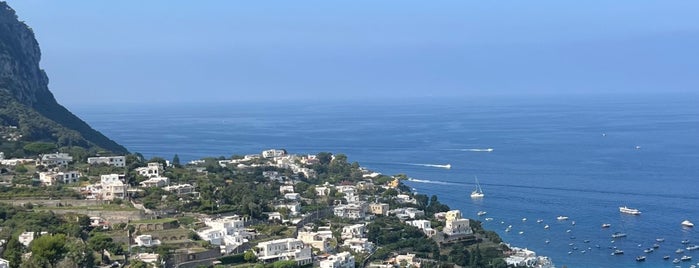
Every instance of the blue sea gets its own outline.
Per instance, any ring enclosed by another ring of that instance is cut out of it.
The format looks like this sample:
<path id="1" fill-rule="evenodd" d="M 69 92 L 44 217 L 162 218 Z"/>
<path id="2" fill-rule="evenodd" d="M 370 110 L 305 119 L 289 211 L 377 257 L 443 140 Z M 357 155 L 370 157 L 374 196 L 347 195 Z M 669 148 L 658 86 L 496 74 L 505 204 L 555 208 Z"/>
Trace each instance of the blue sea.
<path id="1" fill-rule="evenodd" d="M 184 161 L 210 156 L 226 156 L 256 153 L 268 148 L 283 148 L 298 154 L 326 151 L 345 154 L 365 167 L 386 174 L 406 174 L 414 180 L 404 182 L 420 193 L 438 195 L 439 199 L 471 218 L 483 220 L 486 228 L 498 232 L 506 242 L 551 257 L 558 267 L 675 267 L 671 260 L 682 256 L 673 252 L 677 249 L 688 247 L 679 241 L 686 240 L 699 244 L 699 235 L 695 229 L 684 228 L 679 224 L 686 218 L 699 225 L 699 95 L 688 95 L 481 97 L 454 99 L 427 99 L 417 100 L 301 102 L 127 105 L 69 107 L 91 125 L 133 152 L 170 159 L 176 154 Z M 482 200 L 473 200 L 469 197 L 476 175 L 486 195 Z M 622 215 L 617 208 L 624 205 L 642 210 L 642 216 Z M 645 254 L 642 250 L 653 246 L 657 237 L 666 239 L 654 253 Z M 628 237 L 613 240 L 610 235 L 615 231 L 626 232 Z M 693 264 L 699 263 L 699 251 L 685 251 L 684 255 L 694 255 Z M 624 250 L 625 255 L 611 256 L 614 247 Z M 647 261 L 639 264 L 633 259 L 640 255 L 647 255 Z M 569 216 L 567 221 L 555 220 L 558 215 Z M 486 211 L 488 215 L 477 217 L 477 211 Z M 612 228 L 602 229 L 602 223 L 610 223 Z M 451 164 L 451 169 L 433 166 Z M 663 255 L 670 255 L 670 261 L 662 260 Z"/>

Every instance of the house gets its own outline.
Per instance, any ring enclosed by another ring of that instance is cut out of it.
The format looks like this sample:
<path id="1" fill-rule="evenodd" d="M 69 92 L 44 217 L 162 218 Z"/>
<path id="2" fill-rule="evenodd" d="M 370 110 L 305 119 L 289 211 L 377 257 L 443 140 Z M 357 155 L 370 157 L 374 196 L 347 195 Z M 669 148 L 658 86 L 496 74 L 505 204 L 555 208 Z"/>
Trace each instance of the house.
<path id="1" fill-rule="evenodd" d="M 388 215 L 389 205 L 385 203 L 373 203 L 369 204 L 369 209 L 372 214 L 377 215 L 382 215 L 386 216 Z"/>
<path id="2" fill-rule="evenodd" d="M 389 211 L 389 214 L 393 214 L 397 217 L 402 220 L 413 219 L 420 217 L 422 217 L 425 215 L 424 211 L 416 209 L 416 208 L 409 207 L 407 208 L 400 208 Z"/>
<path id="3" fill-rule="evenodd" d="M 415 254 L 405 254 L 401 255 L 397 255 L 395 258 L 395 264 L 399 265 L 403 265 L 400 263 L 405 263 L 407 268 L 408 267 L 420 267 L 420 264 L 417 259 Z"/>
<path id="4" fill-rule="evenodd" d="M 135 169 L 138 174 L 145 177 L 158 177 L 163 173 L 164 169 L 162 164 L 158 162 L 150 162 L 146 167 L 142 167 L 138 168 Z"/>
<path id="5" fill-rule="evenodd" d="M 332 249 L 330 242 L 333 237 L 332 231 L 328 230 L 321 230 L 316 232 L 308 231 L 299 231 L 296 238 L 300 240 L 304 243 L 323 252 L 327 252 Z"/>
<path id="6" fill-rule="evenodd" d="M 70 171 L 68 172 L 40 172 L 39 177 L 42 185 L 50 186 L 55 185 L 58 183 L 65 183 L 63 184 L 73 183 L 77 182 L 79 177 L 80 177 L 80 173 L 76 171 Z"/>
<path id="7" fill-rule="evenodd" d="M 252 238 L 253 234 L 246 231 L 244 226 L 245 222 L 244 220 L 237 216 L 231 216 L 218 219 L 207 219 L 204 223 L 208 228 L 198 231 L 197 234 L 204 240 L 208 241 L 213 245 L 219 245 L 222 254 L 228 254 L 233 252 L 240 246 L 249 241 L 248 239 Z"/>
<path id="8" fill-rule="evenodd" d="M 293 238 L 288 238 L 284 239 L 274 240 L 260 243 L 254 248 L 258 259 L 266 263 L 274 262 L 280 260 L 293 260 L 300 266 L 306 265 L 312 263 L 312 256 L 311 247 L 305 245 L 301 240 Z"/>
<path id="9" fill-rule="evenodd" d="M 344 226 L 342 229 L 341 238 L 343 239 L 356 238 L 363 238 L 366 231 L 366 226 L 363 224 L 356 224 L 354 225 Z"/>
<path id="10" fill-rule="evenodd" d="M 348 252 L 342 252 L 328 257 L 327 259 L 320 262 L 320 268 L 355 268 L 355 257 Z"/>
<path id="11" fill-rule="evenodd" d="M 330 192 L 330 188 L 326 186 L 319 186 L 315 187 L 316 196 L 325 196 L 329 195 Z"/>
<path id="12" fill-rule="evenodd" d="M 448 235 L 472 234 L 473 232 L 471 228 L 469 219 L 464 219 L 460 211 L 458 210 L 452 210 L 447 212 L 445 218 L 446 218 L 445 227 L 443 228 L 443 232 Z"/>
<path id="13" fill-rule="evenodd" d="M 365 210 L 364 206 L 357 204 L 349 204 L 347 205 L 339 205 L 335 207 L 333 211 L 335 216 L 341 217 L 342 218 L 357 219 L 361 219 L 365 217 Z"/>
<path id="14" fill-rule="evenodd" d="M 281 194 L 290 193 L 294 193 L 294 186 L 292 185 L 281 185 L 279 190 Z"/>
<path id="15" fill-rule="evenodd" d="M 435 234 L 436 234 L 436 230 L 432 228 L 431 227 L 431 222 L 427 220 L 415 220 L 413 221 L 406 221 L 406 224 L 408 224 L 416 227 L 423 231 L 428 237 L 430 237 Z"/>
<path id="16" fill-rule="evenodd" d="M 284 193 L 284 198 L 290 200 L 299 200 L 300 198 L 300 194 L 298 193 L 286 193 L 285 195 Z"/>
<path id="17" fill-rule="evenodd" d="M 275 205 L 274 208 L 278 210 L 284 208 L 288 209 L 290 217 L 291 216 L 295 216 L 301 213 L 301 207 L 300 203 L 290 203 L 288 204 L 283 204 Z"/>
<path id="18" fill-rule="evenodd" d="M 54 154 L 48 154 L 42 155 L 41 159 L 40 160 L 40 164 L 46 166 L 67 166 L 68 163 L 73 161 L 73 157 L 66 153 L 56 153 Z"/>
<path id="19" fill-rule="evenodd" d="M 272 149 L 268 150 L 262 151 L 262 157 L 265 158 L 269 158 L 280 157 L 286 155 L 286 150 L 280 149 Z"/>
<path id="20" fill-rule="evenodd" d="M 10 266 L 10 262 L 7 260 L 0 258 L 0 268 L 9 268 Z"/>
<path id="21" fill-rule="evenodd" d="M 352 239 L 347 239 L 343 241 L 343 246 L 347 246 L 348 247 L 353 251 L 359 253 L 365 253 L 372 252 L 374 249 L 374 245 L 371 241 L 370 243 L 367 238 L 350 238 Z"/>
<path id="22" fill-rule="evenodd" d="M 106 200 L 123 199 L 125 198 L 128 186 L 122 181 L 123 175 L 115 174 L 109 174 L 105 175 L 101 175 L 102 199 Z"/>
<path id="23" fill-rule="evenodd" d="M 126 165 L 126 157 L 124 156 L 107 156 L 103 157 L 89 157 L 87 160 L 88 164 L 92 165 L 103 164 L 109 165 L 117 167 L 125 167 Z"/>
<path id="24" fill-rule="evenodd" d="M 166 177 L 151 177 L 150 179 L 140 182 L 141 186 L 145 188 L 156 187 L 158 188 L 163 187 L 169 184 L 169 179 Z"/>
<path id="25" fill-rule="evenodd" d="M 407 204 L 408 203 L 413 204 L 417 204 L 417 200 L 413 198 L 408 195 L 404 194 L 398 194 L 396 197 L 396 201 L 399 203 Z"/>
<path id="26" fill-rule="evenodd" d="M 163 187 L 163 189 L 167 191 L 172 192 L 178 195 L 192 194 L 195 193 L 195 187 L 189 184 L 178 184 L 176 185 L 175 185 Z"/>
<path id="27" fill-rule="evenodd" d="M 160 241 L 156 239 L 153 239 L 151 235 L 140 235 L 135 238 L 135 241 L 138 246 L 145 247 L 149 247 L 156 246 L 160 245 Z"/>
<path id="28" fill-rule="evenodd" d="M 160 254 L 154 253 L 139 253 L 136 255 L 136 259 L 143 261 L 141 262 L 150 263 L 155 263 L 158 261 L 159 255 Z"/>

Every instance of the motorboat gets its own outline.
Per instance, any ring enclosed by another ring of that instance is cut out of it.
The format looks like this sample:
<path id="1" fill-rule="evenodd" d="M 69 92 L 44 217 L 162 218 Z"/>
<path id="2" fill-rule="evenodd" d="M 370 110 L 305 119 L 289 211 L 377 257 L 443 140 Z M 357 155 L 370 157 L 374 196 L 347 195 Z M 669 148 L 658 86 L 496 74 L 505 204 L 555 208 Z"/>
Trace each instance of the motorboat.
<path id="1" fill-rule="evenodd" d="M 655 250 L 652 248 L 646 248 L 648 249 L 644 249 L 644 253 L 651 253 Z"/>
<path id="2" fill-rule="evenodd" d="M 625 253 L 623 252 L 625 251 L 621 250 L 618 249 L 614 251 L 610 254 L 613 255 L 622 255 Z"/>
<path id="3" fill-rule="evenodd" d="M 551 227 L 549 225 L 545 225 L 544 228 L 544 229 L 548 229 Z"/>
<path id="4" fill-rule="evenodd" d="M 681 224 L 682 226 L 687 227 L 694 227 L 694 224 L 688 220 L 684 220 Z"/>
<path id="5" fill-rule="evenodd" d="M 560 221 L 564 220 L 568 220 L 570 218 L 566 216 L 559 216 L 558 215 L 557 220 L 562 220 Z"/>
<path id="6" fill-rule="evenodd" d="M 664 260 L 669 260 L 670 258 L 670 256 L 668 255 L 666 255 L 664 256 L 663 257 Z"/>
<path id="7" fill-rule="evenodd" d="M 683 240 L 680 242 L 683 244 L 688 244 L 690 241 L 687 239 Z"/>
<path id="8" fill-rule="evenodd" d="M 601 228 L 607 228 L 611 227 L 611 224 L 607 223 L 603 223 L 605 224 L 602 224 Z"/>
<path id="9" fill-rule="evenodd" d="M 692 256 L 689 256 L 686 255 L 682 256 L 680 260 L 683 261 L 690 261 L 692 258 Z"/>
<path id="10" fill-rule="evenodd" d="M 636 259 L 636 261 L 641 262 L 641 261 L 645 261 L 646 260 L 646 256 L 637 256 Z"/>
<path id="11" fill-rule="evenodd" d="M 686 246 L 686 250 L 690 251 L 694 250 L 698 250 L 699 249 L 699 245 L 691 245 L 687 247 Z"/>
<path id="12" fill-rule="evenodd" d="M 614 232 L 616 233 L 612 234 L 612 238 L 619 238 L 626 237 L 627 235 L 626 233 L 618 232 Z"/>
<path id="13" fill-rule="evenodd" d="M 656 241 L 659 242 L 663 242 L 666 240 L 663 238 L 656 238 Z"/>
<path id="14" fill-rule="evenodd" d="M 478 216 L 482 216 L 487 214 L 487 212 L 483 211 L 478 211 L 477 214 Z"/>
<path id="15" fill-rule="evenodd" d="M 633 215 L 639 215 L 642 213 L 637 209 L 631 208 L 624 206 L 623 207 L 619 207 L 619 211 L 622 213 Z"/>
<path id="16" fill-rule="evenodd" d="M 684 253 L 684 250 L 680 248 L 681 249 L 677 249 L 675 252 L 676 254 L 680 254 Z"/>

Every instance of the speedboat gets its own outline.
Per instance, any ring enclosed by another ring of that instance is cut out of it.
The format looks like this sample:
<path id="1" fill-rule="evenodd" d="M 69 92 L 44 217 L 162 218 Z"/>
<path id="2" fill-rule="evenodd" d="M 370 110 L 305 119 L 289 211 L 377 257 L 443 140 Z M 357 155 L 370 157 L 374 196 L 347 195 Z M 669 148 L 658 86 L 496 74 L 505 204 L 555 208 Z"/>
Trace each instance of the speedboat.
<path id="1" fill-rule="evenodd" d="M 544 229 L 548 229 L 551 227 L 549 225 L 545 225 L 544 228 Z"/>
<path id="2" fill-rule="evenodd" d="M 641 213 L 638 209 L 630 208 L 623 206 L 624 207 L 619 207 L 619 211 L 623 213 L 634 215 L 640 215 Z"/>
<path id="3" fill-rule="evenodd" d="M 681 261 L 679 259 L 675 258 L 672 262 L 675 264 L 679 263 Z"/>
<path id="4" fill-rule="evenodd" d="M 686 239 L 684 240 L 682 240 L 681 243 L 684 244 L 688 244 L 690 241 Z"/>
<path id="5" fill-rule="evenodd" d="M 663 256 L 664 261 L 665 260 L 669 260 L 670 256 L 668 255 L 664 255 L 666 256 Z"/>
<path id="6" fill-rule="evenodd" d="M 654 251 L 654 249 L 652 248 L 648 248 L 644 250 L 644 253 L 650 253 Z"/>
<path id="7" fill-rule="evenodd" d="M 636 256 L 636 261 L 641 262 L 641 261 L 645 261 L 646 260 L 646 256 L 638 256 L 637 258 Z"/>
<path id="8" fill-rule="evenodd" d="M 614 251 L 610 254 L 613 255 L 622 255 L 625 253 L 623 252 L 625 251 L 621 250 L 618 249 Z"/>
<path id="9" fill-rule="evenodd" d="M 618 232 L 614 232 L 616 233 L 612 234 L 612 238 L 620 238 L 628 236 L 624 233 Z"/>
<path id="10" fill-rule="evenodd" d="M 482 216 L 487 214 L 487 212 L 483 211 L 478 211 L 477 214 L 478 216 Z"/>
<path id="11" fill-rule="evenodd" d="M 558 215 L 557 220 L 567 220 L 570 219 L 566 216 L 559 216 Z"/>
<path id="12" fill-rule="evenodd" d="M 687 247 L 686 250 L 690 251 L 699 249 L 699 245 L 691 245 Z"/>
<path id="13" fill-rule="evenodd" d="M 491 221 L 494 219 L 492 218 L 488 217 L 490 218 L 485 218 L 486 221 Z"/>
<path id="14" fill-rule="evenodd" d="M 605 223 L 600 227 L 605 228 L 609 228 L 611 225 L 612 224 L 606 223 Z"/>
<path id="15" fill-rule="evenodd" d="M 656 243 L 655 245 L 654 243 L 652 247 L 655 249 L 659 248 L 660 246 L 660 245 Z"/>
<path id="16" fill-rule="evenodd" d="M 663 242 L 666 240 L 663 238 L 656 238 L 656 241 L 659 242 Z"/>
<path id="17" fill-rule="evenodd" d="M 682 256 L 680 260 L 683 261 L 690 261 L 692 258 L 692 256 L 689 256 L 686 255 Z"/>
<path id="18" fill-rule="evenodd" d="M 536 223 L 537 222 L 538 223 L 542 223 L 543 221 L 543 219 L 537 219 Z"/>
<path id="19" fill-rule="evenodd" d="M 684 220 L 681 224 L 682 226 L 687 227 L 694 227 L 694 224 L 688 220 Z"/>
<path id="20" fill-rule="evenodd" d="M 684 250 L 680 248 L 681 249 L 677 249 L 675 252 L 676 254 L 680 254 L 684 252 Z"/>

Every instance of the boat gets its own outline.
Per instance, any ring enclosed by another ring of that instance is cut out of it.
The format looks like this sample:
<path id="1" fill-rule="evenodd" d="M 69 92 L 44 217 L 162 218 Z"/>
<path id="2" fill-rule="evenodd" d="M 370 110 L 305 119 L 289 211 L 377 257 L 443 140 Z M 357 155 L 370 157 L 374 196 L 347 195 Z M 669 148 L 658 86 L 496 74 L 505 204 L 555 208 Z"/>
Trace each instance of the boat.
<path id="1" fill-rule="evenodd" d="M 684 240 L 682 240 L 681 243 L 684 244 L 688 244 L 690 241 L 686 239 Z"/>
<path id="2" fill-rule="evenodd" d="M 663 242 L 666 240 L 663 238 L 656 238 L 656 241 L 659 242 Z"/>
<path id="3" fill-rule="evenodd" d="M 637 256 L 636 259 L 636 261 L 641 262 L 641 261 L 645 261 L 646 260 L 646 256 Z"/>
<path id="4" fill-rule="evenodd" d="M 615 238 L 619 238 L 626 237 L 627 235 L 627 234 L 620 232 L 616 232 L 610 237 Z"/>
<path id="5" fill-rule="evenodd" d="M 484 196 L 484 194 L 479 183 L 477 179 L 477 177 L 475 177 L 476 189 L 470 194 L 471 198 L 483 198 Z"/>
<path id="6" fill-rule="evenodd" d="M 660 246 L 660 245 L 656 243 L 655 245 L 654 243 L 652 247 L 655 249 L 659 248 Z"/>
<path id="7" fill-rule="evenodd" d="M 641 213 L 638 209 L 630 208 L 623 206 L 624 207 L 619 207 L 619 211 L 622 213 L 633 215 L 640 215 Z"/>
<path id="8" fill-rule="evenodd" d="M 527 220 L 526 216 L 525 218 L 522 219 L 523 222 L 526 222 Z"/>
<path id="9" fill-rule="evenodd" d="M 681 261 L 679 259 L 675 258 L 672 262 L 675 264 L 679 263 Z"/>
<path id="10" fill-rule="evenodd" d="M 478 216 L 482 216 L 487 214 L 487 212 L 483 211 L 478 211 L 477 214 Z"/>
<path id="11" fill-rule="evenodd" d="M 607 228 L 611 227 L 611 224 L 607 223 L 603 223 L 605 224 L 602 224 L 601 228 Z"/>
<path id="12" fill-rule="evenodd" d="M 644 253 L 651 253 L 655 250 L 652 248 L 648 248 L 644 250 Z"/>
<path id="13" fill-rule="evenodd" d="M 682 226 L 687 227 L 694 227 L 694 224 L 688 220 L 684 220 L 681 224 Z"/>
<path id="14" fill-rule="evenodd" d="M 622 255 L 625 253 L 623 252 L 625 251 L 621 250 L 618 249 L 614 251 L 610 254 L 613 255 Z"/>
<path id="15" fill-rule="evenodd" d="M 549 225 L 545 225 L 544 228 L 544 229 L 548 229 L 551 227 Z"/>
<path id="16" fill-rule="evenodd" d="M 491 221 L 494 219 L 489 217 L 484 219 L 487 221 Z"/>
<path id="17" fill-rule="evenodd" d="M 543 219 L 537 219 L 536 223 L 537 222 L 538 223 L 542 223 L 543 221 Z"/>
<path id="18" fill-rule="evenodd" d="M 684 250 L 680 248 L 681 249 L 677 249 L 675 252 L 676 254 L 680 254 L 684 253 Z"/>
<path id="19" fill-rule="evenodd" d="M 682 256 L 680 260 L 683 261 L 690 261 L 692 258 L 692 256 L 689 256 L 686 255 Z"/>
<path id="20" fill-rule="evenodd" d="M 664 255 L 666 256 L 663 256 L 664 261 L 665 260 L 669 260 L 670 256 L 668 255 Z"/>
<path id="21" fill-rule="evenodd" d="M 574 221 L 571 222 L 572 225 L 576 225 L 576 222 Z"/>
<path id="22" fill-rule="evenodd" d="M 695 250 L 698 250 L 699 249 L 699 245 L 690 245 L 692 246 L 689 246 L 685 249 L 689 251 Z"/>
<path id="23" fill-rule="evenodd" d="M 566 216 L 559 216 L 558 215 L 557 220 L 562 220 L 560 221 L 564 220 L 566 220 L 570 219 Z"/>

